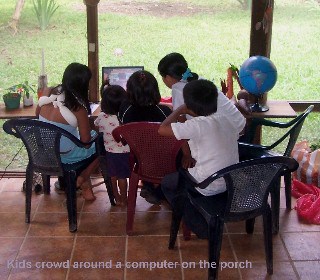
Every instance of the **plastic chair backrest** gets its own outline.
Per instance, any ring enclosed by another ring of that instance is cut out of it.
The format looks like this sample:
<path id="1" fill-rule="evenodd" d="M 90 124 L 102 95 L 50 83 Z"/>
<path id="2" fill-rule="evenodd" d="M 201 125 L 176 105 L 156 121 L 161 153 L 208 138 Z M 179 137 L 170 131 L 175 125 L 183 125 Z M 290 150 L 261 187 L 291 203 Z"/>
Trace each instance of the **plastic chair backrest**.
<path id="1" fill-rule="evenodd" d="M 276 182 L 278 178 L 282 175 L 284 170 L 287 172 L 292 172 L 298 168 L 298 163 L 293 158 L 281 156 L 276 156 L 274 157 L 269 157 L 249 160 L 238 163 L 223 169 L 214 174 L 201 183 L 200 183 L 199 187 L 203 188 L 211 182 L 221 177 L 224 177 L 228 193 L 228 200 L 226 205 L 224 218 L 227 221 L 248 219 L 255 216 L 260 213 L 265 209 L 270 191 Z"/>
<path id="2" fill-rule="evenodd" d="M 271 150 L 278 146 L 281 143 L 288 139 L 287 145 L 283 154 L 283 156 L 290 156 L 293 148 L 297 140 L 301 130 L 304 122 L 306 118 L 314 108 L 314 105 L 310 105 L 305 111 L 292 120 L 286 123 L 282 123 L 269 120 L 265 119 L 255 118 L 252 119 L 251 128 L 248 134 L 249 134 L 248 139 L 249 137 L 249 143 L 252 143 L 256 129 L 260 125 L 272 127 L 285 128 L 289 128 L 283 136 L 282 136 L 276 141 L 273 144 L 263 147 L 267 150 Z"/>
<path id="3" fill-rule="evenodd" d="M 290 156 L 294 146 L 295 145 L 301 130 L 304 122 L 306 118 L 310 113 L 313 110 L 314 106 L 310 105 L 304 112 L 295 118 L 292 122 L 295 121 L 293 125 L 290 130 L 274 143 L 275 144 L 270 145 L 269 149 L 271 150 L 283 141 L 289 136 L 288 144 L 284 153 L 283 156 Z"/>
<path id="4" fill-rule="evenodd" d="M 34 171 L 50 175 L 63 176 L 63 169 L 60 157 L 60 140 L 62 135 L 71 139 L 76 139 L 73 135 L 62 129 L 54 125 L 34 119 L 12 119 L 5 122 L 3 126 L 4 131 L 22 140 L 27 150 L 29 159 L 29 164 L 32 164 Z"/>
<path id="5" fill-rule="evenodd" d="M 144 180 L 150 179 L 152 182 L 161 180 L 165 175 L 176 171 L 176 158 L 183 142 L 177 140 L 173 137 L 162 136 L 158 134 L 160 123 L 150 122 L 134 122 L 119 126 L 113 131 L 113 135 L 116 141 L 123 141 L 129 145 L 130 151 L 135 156 L 135 163 L 134 170 L 139 176 L 144 178 Z"/>

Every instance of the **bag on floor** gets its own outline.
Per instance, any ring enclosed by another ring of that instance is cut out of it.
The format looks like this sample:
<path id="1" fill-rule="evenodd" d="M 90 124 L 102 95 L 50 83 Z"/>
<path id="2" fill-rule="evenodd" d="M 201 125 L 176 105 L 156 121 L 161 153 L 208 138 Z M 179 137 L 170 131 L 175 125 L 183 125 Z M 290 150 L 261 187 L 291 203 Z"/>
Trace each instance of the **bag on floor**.
<path id="1" fill-rule="evenodd" d="M 293 174 L 293 178 L 305 183 L 308 184 L 320 187 L 320 148 L 312 152 L 307 141 L 302 141 L 295 144 L 291 156 L 296 159 L 299 164 L 298 168 Z"/>
<path id="2" fill-rule="evenodd" d="M 295 208 L 299 217 L 300 218 L 309 223 L 316 224 L 320 225 L 320 189 L 313 185 L 309 185 L 294 179 L 292 183 L 292 195 L 296 198 L 298 198 L 296 204 Z"/>

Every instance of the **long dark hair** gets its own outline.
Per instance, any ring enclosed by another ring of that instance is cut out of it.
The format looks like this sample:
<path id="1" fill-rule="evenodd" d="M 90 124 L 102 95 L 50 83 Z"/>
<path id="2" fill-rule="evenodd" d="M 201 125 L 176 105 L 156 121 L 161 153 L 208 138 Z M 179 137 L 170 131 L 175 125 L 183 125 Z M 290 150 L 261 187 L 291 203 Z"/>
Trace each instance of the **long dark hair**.
<path id="1" fill-rule="evenodd" d="M 85 65 L 78 63 L 70 63 L 66 68 L 63 75 L 62 82 L 61 87 L 62 85 L 62 90 L 65 94 L 65 100 L 64 102 L 65 106 L 71 110 L 76 111 L 83 107 L 87 110 L 89 115 L 91 113 L 88 96 L 89 82 L 92 75 L 90 69 Z"/>
<path id="2" fill-rule="evenodd" d="M 132 104 L 140 106 L 156 105 L 159 104 L 161 97 L 159 89 L 157 80 L 150 72 L 143 70 L 134 73 L 130 76 L 127 82 L 127 93 L 129 101 Z"/>
<path id="3" fill-rule="evenodd" d="M 187 70 L 188 68 L 188 64 L 185 58 L 179 53 L 174 53 L 176 52 L 168 54 L 166 56 L 161 59 L 158 65 L 158 71 L 162 77 L 164 77 L 168 75 L 172 77 L 177 80 L 181 80 L 183 75 Z M 199 75 L 191 71 L 192 76 L 188 77 L 186 81 L 196 80 L 198 79 Z"/>

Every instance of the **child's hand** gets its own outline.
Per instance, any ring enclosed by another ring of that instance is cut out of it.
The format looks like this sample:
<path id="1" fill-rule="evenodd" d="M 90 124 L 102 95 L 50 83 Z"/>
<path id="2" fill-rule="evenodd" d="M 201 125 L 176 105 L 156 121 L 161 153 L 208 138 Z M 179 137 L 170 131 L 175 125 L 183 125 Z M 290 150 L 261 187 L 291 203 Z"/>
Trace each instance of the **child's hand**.
<path id="1" fill-rule="evenodd" d="M 196 160 L 195 159 L 190 156 L 192 155 L 184 155 L 183 154 L 181 163 L 183 168 L 186 169 L 194 167 L 196 163 Z"/>

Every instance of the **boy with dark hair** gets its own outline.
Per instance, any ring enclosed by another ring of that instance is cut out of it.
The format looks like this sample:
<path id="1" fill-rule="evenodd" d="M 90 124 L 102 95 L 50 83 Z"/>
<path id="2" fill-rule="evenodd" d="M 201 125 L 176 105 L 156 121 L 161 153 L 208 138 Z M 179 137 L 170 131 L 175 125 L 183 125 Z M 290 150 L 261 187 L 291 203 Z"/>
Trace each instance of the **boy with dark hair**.
<path id="1" fill-rule="evenodd" d="M 192 157 L 196 160 L 195 167 L 188 168 L 188 172 L 193 176 L 196 181 L 201 182 L 212 174 L 221 169 L 236 163 L 239 161 L 238 148 L 238 141 L 239 135 L 245 124 L 245 119 L 239 111 L 234 106 L 234 110 L 229 110 L 227 114 L 222 110 L 217 110 L 218 102 L 218 91 L 215 85 L 211 82 L 207 80 L 195 80 L 186 84 L 184 88 L 183 93 L 185 104 L 181 106 L 163 121 L 159 129 L 159 134 L 166 136 L 174 136 L 179 140 L 184 139 L 188 140 Z M 161 184 L 163 192 L 171 204 L 176 192 L 178 177 L 178 173 L 166 176 Z M 223 178 L 213 182 L 205 189 L 194 189 L 199 195 L 208 196 L 222 194 L 227 190 Z M 188 211 L 189 215 L 185 220 L 190 229 L 196 233 L 200 223 L 198 220 L 195 226 L 188 222 L 197 220 L 200 217 L 195 213 Z M 188 114 L 193 117 L 183 123 L 177 122 L 181 114 Z"/>

